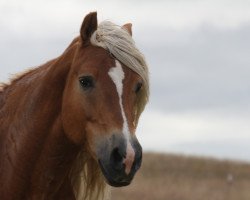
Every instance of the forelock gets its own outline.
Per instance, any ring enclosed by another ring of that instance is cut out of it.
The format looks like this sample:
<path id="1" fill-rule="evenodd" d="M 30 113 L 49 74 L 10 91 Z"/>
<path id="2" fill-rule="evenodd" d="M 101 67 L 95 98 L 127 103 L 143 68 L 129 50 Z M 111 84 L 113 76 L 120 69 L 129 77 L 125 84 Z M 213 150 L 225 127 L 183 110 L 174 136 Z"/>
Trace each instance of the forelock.
<path id="1" fill-rule="evenodd" d="M 148 100 L 149 94 L 149 86 L 148 67 L 143 54 L 137 48 L 134 41 L 131 36 L 126 30 L 119 26 L 109 21 L 104 21 L 99 24 L 97 29 L 91 37 L 91 43 L 92 45 L 101 47 L 109 51 L 112 55 L 126 66 L 135 72 L 143 79 L 145 91 L 144 98 L 144 102 L 141 104 L 145 104 Z"/>

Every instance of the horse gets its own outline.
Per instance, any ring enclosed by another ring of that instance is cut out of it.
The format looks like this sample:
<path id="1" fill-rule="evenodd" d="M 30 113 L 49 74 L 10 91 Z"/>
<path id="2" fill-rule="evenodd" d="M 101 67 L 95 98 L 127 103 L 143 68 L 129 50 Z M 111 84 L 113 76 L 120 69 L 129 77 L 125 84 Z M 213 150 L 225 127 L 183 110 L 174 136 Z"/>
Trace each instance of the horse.
<path id="1" fill-rule="evenodd" d="M 61 55 L 40 66 L 27 71 L 11 80 L 10 84 L 3 84 L 0 89 L 0 200 L 9 200 L 32 199 L 40 200 L 61 199 L 71 200 L 90 199 L 102 199 L 109 198 L 108 185 L 116 187 L 126 186 L 130 184 L 141 165 L 142 159 L 142 148 L 136 137 L 135 133 L 139 118 L 148 101 L 149 93 L 148 67 L 143 54 L 138 50 L 132 37 L 131 23 L 119 26 L 109 21 L 97 22 L 97 12 L 90 12 L 84 19 L 80 29 L 80 35 L 76 37 Z"/>

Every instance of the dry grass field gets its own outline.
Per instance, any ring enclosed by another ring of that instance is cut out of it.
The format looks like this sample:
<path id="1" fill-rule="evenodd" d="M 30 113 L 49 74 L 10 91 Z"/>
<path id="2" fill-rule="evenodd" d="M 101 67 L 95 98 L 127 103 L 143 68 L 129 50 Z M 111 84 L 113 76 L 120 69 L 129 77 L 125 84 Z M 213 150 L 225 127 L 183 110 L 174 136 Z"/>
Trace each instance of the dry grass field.
<path id="1" fill-rule="evenodd" d="M 148 153 L 144 155 L 142 167 L 136 176 L 133 182 L 130 186 L 122 188 L 112 189 L 112 200 L 250 200 L 250 164 L 230 161 L 222 161 L 211 159 L 188 157 L 172 155 L 156 154 Z"/>

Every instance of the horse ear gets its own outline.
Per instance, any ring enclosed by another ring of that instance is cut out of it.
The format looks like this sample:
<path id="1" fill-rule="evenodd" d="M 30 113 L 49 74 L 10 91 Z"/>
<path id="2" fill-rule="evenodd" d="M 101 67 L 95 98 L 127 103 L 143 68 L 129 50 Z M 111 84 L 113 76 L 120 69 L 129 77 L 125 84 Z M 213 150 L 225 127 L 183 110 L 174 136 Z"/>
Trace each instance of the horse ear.
<path id="1" fill-rule="evenodd" d="M 121 27 L 124 29 L 132 36 L 132 24 L 130 23 L 126 23 L 128 24 L 125 24 Z"/>
<path id="2" fill-rule="evenodd" d="M 97 12 L 92 12 L 85 16 L 85 17 L 82 24 L 80 31 L 81 38 L 83 42 L 84 46 L 86 43 L 87 45 L 89 41 L 91 36 L 97 28 Z"/>

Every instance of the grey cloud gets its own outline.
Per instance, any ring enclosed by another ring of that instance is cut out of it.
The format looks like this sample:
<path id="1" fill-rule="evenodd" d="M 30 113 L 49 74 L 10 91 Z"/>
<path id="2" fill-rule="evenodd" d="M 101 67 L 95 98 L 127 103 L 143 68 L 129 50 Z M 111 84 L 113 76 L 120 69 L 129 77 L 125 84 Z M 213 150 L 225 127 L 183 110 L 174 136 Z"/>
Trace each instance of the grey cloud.
<path id="1" fill-rule="evenodd" d="M 7 81 L 11 74 L 19 73 L 29 68 L 38 66 L 60 55 L 63 51 L 69 44 L 73 38 L 61 37 L 42 38 L 38 38 L 27 35 L 28 36 L 19 36 L 13 35 L 12 36 L 13 32 L 6 32 L 2 31 L 0 34 L 0 38 L 6 38 L 5 40 L 1 40 L 0 51 L 1 60 L 0 73 L 0 81 Z"/>
<path id="2" fill-rule="evenodd" d="M 214 109 L 224 107 L 230 107 L 250 109 L 250 82 L 249 78 L 250 70 L 250 63 L 249 52 L 250 41 L 249 37 L 250 33 L 250 24 L 246 24 L 236 29 L 230 29 L 224 30 L 205 25 L 194 31 L 182 31 L 169 34 L 167 30 L 159 30 L 149 33 L 156 37 L 158 32 L 165 33 L 166 37 L 161 36 L 152 38 L 155 42 L 148 40 L 152 45 L 140 44 L 143 48 L 151 68 L 151 83 L 152 87 L 151 106 L 157 109 L 164 110 L 167 112 L 185 110 L 210 109 Z M 165 39 L 170 34 L 170 38 Z M 162 38 L 161 42 L 158 38 Z"/>

